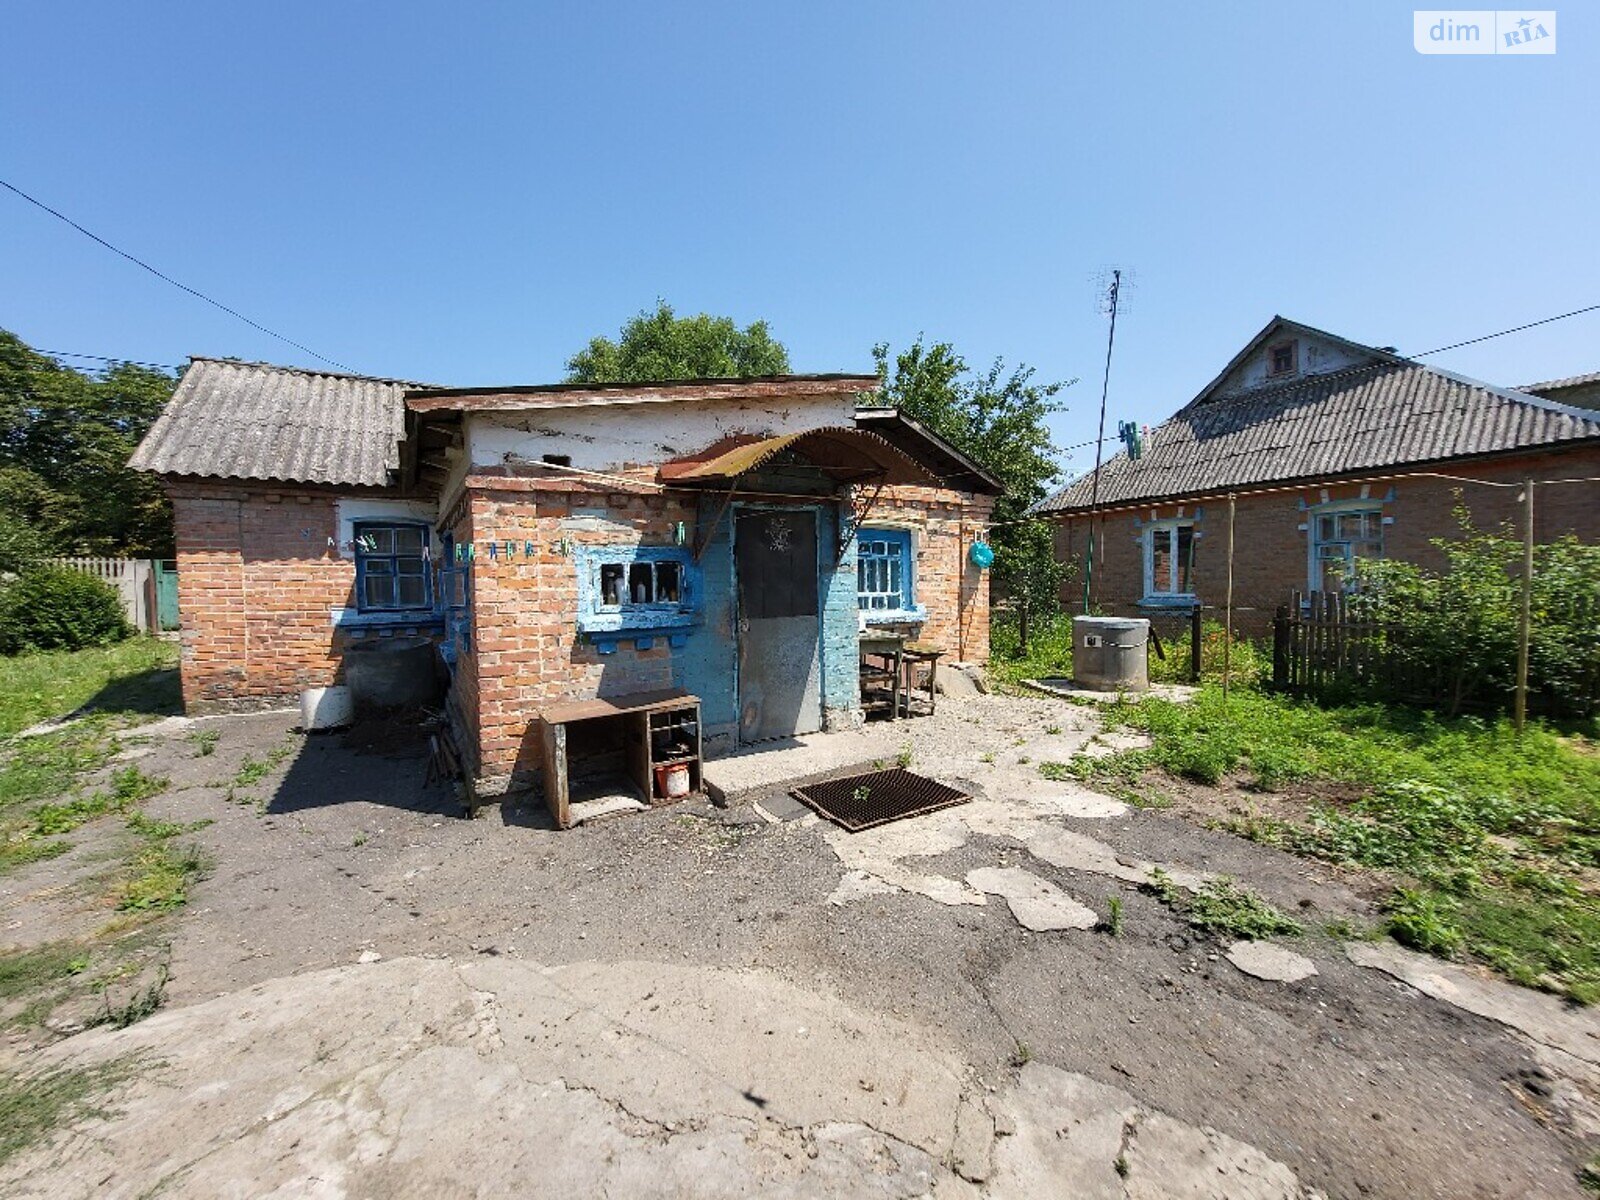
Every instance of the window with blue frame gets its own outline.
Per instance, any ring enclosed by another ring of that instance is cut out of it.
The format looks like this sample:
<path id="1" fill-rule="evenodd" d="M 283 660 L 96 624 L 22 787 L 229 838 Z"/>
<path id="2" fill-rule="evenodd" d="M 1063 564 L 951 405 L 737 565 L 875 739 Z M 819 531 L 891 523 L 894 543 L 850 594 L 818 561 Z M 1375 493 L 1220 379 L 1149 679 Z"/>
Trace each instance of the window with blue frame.
<path id="1" fill-rule="evenodd" d="M 857 534 L 858 607 L 869 619 L 920 619 L 922 614 L 915 604 L 911 534 L 908 530 L 863 528 Z"/>
<path id="2" fill-rule="evenodd" d="M 688 550 L 676 546 L 582 545 L 574 548 L 579 586 L 579 631 L 610 643 L 614 640 L 608 635 L 648 636 L 657 632 L 676 636 L 701 622 L 703 605 L 701 575 Z"/>
<path id="3" fill-rule="evenodd" d="M 362 521 L 354 525 L 357 608 L 363 612 L 424 611 L 433 608 L 431 574 L 428 560 L 429 530 L 424 524 Z"/>

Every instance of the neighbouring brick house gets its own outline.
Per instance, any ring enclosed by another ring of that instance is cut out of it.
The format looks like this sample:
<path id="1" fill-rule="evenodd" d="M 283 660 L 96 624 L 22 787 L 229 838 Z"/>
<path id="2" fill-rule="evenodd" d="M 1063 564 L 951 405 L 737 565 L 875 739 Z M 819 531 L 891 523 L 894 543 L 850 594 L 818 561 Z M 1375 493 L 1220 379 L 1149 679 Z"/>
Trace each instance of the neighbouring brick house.
<path id="1" fill-rule="evenodd" d="M 279 703 L 342 680 L 350 651 L 386 638 L 433 638 L 449 671 L 446 706 L 462 753 L 485 793 L 536 779 L 542 763 L 533 727 L 542 709 L 562 702 L 680 687 L 701 696 L 706 752 L 860 720 L 857 634 L 875 624 L 907 630 L 964 662 L 988 660 L 988 582 L 968 553 L 985 532 L 999 484 L 947 443 L 893 410 L 856 408 L 875 376 L 819 375 L 643 384 L 454 389 L 198 357 L 131 462 L 161 476 L 175 504 L 184 705 L 192 712 Z"/>
<path id="2" fill-rule="evenodd" d="M 1464 505 L 1480 529 L 1521 518 L 1520 488 L 1477 484 L 1600 477 L 1600 375 L 1509 388 L 1486 384 L 1275 317 L 1199 395 L 1146 436 L 1136 461 L 1126 449 L 1102 464 L 1096 505 L 1092 473 L 1080 477 L 1038 507 L 1056 521 L 1057 554 L 1080 570 L 1063 588 L 1063 601 L 1082 612 L 1084 559 L 1091 528 L 1094 540 L 1091 606 L 1126 616 L 1222 605 L 1226 589 L 1229 496 L 1234 496 L 1234 593 L 1242 627 L 1256 633 L 1292 592 L 1349 587 L 1356 559 L 1377 555 L 1440 567 L 1441 555 L 1431 541 L 1457 531 L 1453 510 Z M 1600 540 L 1600 484 L 1576 482 L 1535 487 L 1535 537 L 1543 542 L 1572 532 L 1586 541 Z"/>

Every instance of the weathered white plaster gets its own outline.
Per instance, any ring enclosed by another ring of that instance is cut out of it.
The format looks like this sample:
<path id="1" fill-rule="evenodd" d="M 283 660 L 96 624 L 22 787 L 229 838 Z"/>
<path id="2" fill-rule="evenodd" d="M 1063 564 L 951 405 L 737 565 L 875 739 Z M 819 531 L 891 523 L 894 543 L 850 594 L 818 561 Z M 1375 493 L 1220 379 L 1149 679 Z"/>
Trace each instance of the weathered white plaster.
<path id="1" fill-rule="evenodd" d="M 1221 380 L 1215 389 L 1215 394 L 1221 396 L 1237 394 L 1301 378 L 1332 372 L 1371 361 L 1373 356 L 1333 342 L 1301 335 L 1285 330 L 1282 335 L 1267 339 L 1258 350 Z M 1273 377 L 1268 376 L 1270 348 L 1287 340 L 1298 340 L 1298 370 L 1294 375 Z"/>
<path id="2" fill-rule="evenodd" d="M 768 436 L 830 426 L 853 426 L 854 398 L 847 394 L 786 397 L 780 400 L 715 400 L 641 404 L 613 404 L 471 414 L 466 424 L 470 462 L 477 467 L 499 466 L 516 460 L 538 462 L 547 454 L 569 456 L 573 467 L 589 470 L 611 470 L 627 464 L 654 464 L 702 449 L 735 433 Z"/>
<path id="3" fill-rule="evenodd" d="M 432 526 L 438 517 L 438 508 L 432 502 L 382 499 L 360 497 L 343 497 L 337 503 L 337 546 L 340 557 L 354 559 L 354 524 L 359 521 L 386 520 L 413 521 Z M 438 550 L 437 542 L 431 542 L 429 548 L 430 553 L 436 555 Z"/>

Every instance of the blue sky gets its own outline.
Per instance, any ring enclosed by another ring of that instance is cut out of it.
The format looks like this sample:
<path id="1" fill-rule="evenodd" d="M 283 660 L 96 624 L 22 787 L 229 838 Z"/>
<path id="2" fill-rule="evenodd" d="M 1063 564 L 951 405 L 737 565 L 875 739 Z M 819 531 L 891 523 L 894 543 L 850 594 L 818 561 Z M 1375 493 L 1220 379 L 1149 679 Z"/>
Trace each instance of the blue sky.
<path id="1" fill-rule="evenodd" d="M 798 370 L 869 369 L 875 340 L 948 339 L 976 365 L 1002 354 L 1051 378 L 1081 377 L 1056 428 L 1063 444 L 1092 437 L 1106 334 L 1092 279 L 1113 263 L 1137 276 L 1119 331 L 1108 418 L 1155 422 L 1183 404 L 1275 311 L 1362 341 L 1420 351 L 1600 300 L 1597 12 L 1561 8 L 1556 56 L 1418 56 L 1411 43 L 1412 7 L 1389 3 L 1176 5 L 884 3 L 847 4 L 30 4 L 7 13 L 8 69 L 0 77 L 0 175 L 167 272 L 356 370 L 458 385 L 550 381 L 586 340 L 664 296 L 679 309 L 768 319 Z M 39 347 L 175 362 L 192 352 L 305 364 L 307 357 L 157 281 L 10 195 L 0 192 L 0 322 Z M 1439 357 L 1441 366 L 1509 384 L 1600 369 L 1600 312 Z"/>

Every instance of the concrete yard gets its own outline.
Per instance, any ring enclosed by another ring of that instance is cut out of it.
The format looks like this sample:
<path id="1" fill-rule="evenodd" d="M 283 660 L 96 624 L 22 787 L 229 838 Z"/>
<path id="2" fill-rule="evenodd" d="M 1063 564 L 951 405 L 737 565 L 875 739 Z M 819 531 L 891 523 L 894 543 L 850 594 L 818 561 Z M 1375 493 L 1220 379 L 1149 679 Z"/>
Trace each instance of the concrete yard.
<path id="1" fill-rule="evenodd" d="M 218 719 L 215 754 L 195 757 L 182 722 L 165 723 L 140 763 L 172 782 L 146 809 L 164 821 L 214 820 L 197 835 L 218 862 L 175 926 L 167 1006 L 141 1023 L 8 1050 L 13 1067 L 133 1064 L 100 1111 L 0 1168 L 0 1193 L 10 1196 L 492 1196 L 1485 1197 L 1583 1197 L 1576 1170 L 1600 1127 L 1600 1024 L 1589 1011 L 1379 942 L 1340 943 L 1324 927 L 1374 919 L 1371 897 L 1333 870 L 1039 775 L 1037 763 L 1127 743 L 1102 732 L 1094 709 L 1047 697 L 942 699 L 937 716 L 805 739 L 707 766 L 731 806 L 696 801 L 555 831 L 535 804 L 461 821 L 445 788 L 423 789 L 421 748 L 399 735 L 295 733 L 289 712 Z M 972 793 L 972 802 L 850 835 L 787 798 L 794 779 L 869 766 L 899 762 Z M 1312 931 L 1268 944 L 1205 940 L 1141 885 L 1159 868 L 1169 886 L 1194 889 L 1218 874 L 1238 878 Z M 49 937 L 29 907 L 52 902 L 10 878 L 11 940 Z M 279 746 L 288 752 L 250 796 L 224 797 L 239 763 Z"/>

